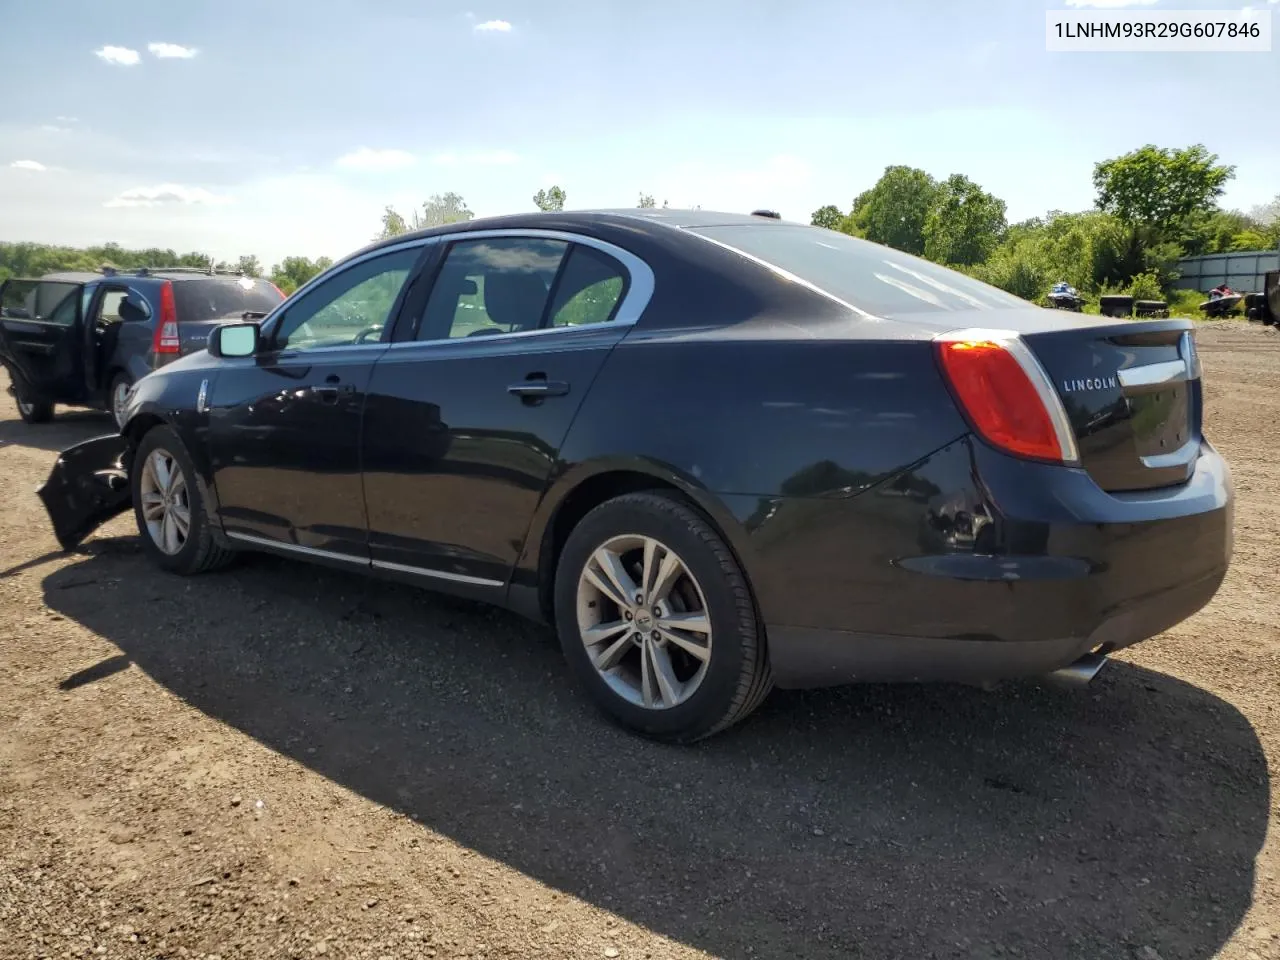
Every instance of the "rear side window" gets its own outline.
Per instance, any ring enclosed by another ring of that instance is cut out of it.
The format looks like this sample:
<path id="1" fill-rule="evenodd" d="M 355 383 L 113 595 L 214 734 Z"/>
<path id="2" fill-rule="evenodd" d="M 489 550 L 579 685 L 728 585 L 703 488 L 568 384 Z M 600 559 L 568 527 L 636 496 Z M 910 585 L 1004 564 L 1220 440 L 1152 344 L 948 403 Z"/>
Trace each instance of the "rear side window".
<path id="1" fill-rule="evenodd" d="M 1029 303 L 958 272 L 917 257 L 831 230 L 799 225 L 759 224 L 697 227 L 691 230 L 784 270 L 867 313 L 882 317 L 961 310 L 995 310 L 1027 307 Z"/>
<path id="2" fill-rule="evenodd" d="M 575 245 L 560 275 L 551 308 L 549 327 L 560 327 L 596 324 L 607 322 L 613 318 L 625 292 L 626 280 L 624 272 L 619 263 L 604 253 L 584 245 Z"/>
<path id="3" fill-rule="evenodd" d="M 271 283 L 261 278 L 214 276 L 174 280 L 173 285 L 177 314 L 179 322 L 193 322 L 238 317 L 246 311 L 268 313 L 282 302 L 282 296 Z"/>
<path id="4" fill-rule="evenodd" d="M 0 302 L 0 311 L 5 319 L 29 320 L 66 326 L 74 325 L 78 312 L 78 306 L 81 284 L 51 281 L 11 280 L 4 284 L 3 296 Z"/>

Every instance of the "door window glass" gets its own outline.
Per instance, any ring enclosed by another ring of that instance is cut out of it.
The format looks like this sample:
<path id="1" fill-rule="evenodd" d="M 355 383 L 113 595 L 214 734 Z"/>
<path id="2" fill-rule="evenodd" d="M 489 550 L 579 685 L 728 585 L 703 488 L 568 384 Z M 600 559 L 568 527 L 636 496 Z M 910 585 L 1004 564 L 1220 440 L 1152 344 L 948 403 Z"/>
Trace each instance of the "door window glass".
<path id="1" fill-rule="evenodd" d="M 420 249 L 403 249 L 369 259 L 339 272 L 309 290 L 286 310 L 274 332 L 274 345 L 280 349 L 310 349 L 378 342 L 389 320 L 393 306 L 420 254 Z"/>
<path id="2" fill-rule="evenodd" d="M 418 331 L 418 340 L 437 340 L 531 331 L 538 329 L 543 319 L 550 291 L 569 246 L 567 242 L 533 237 L 506 237 L 458 241 L 452 245 L 434 283 Z"/>

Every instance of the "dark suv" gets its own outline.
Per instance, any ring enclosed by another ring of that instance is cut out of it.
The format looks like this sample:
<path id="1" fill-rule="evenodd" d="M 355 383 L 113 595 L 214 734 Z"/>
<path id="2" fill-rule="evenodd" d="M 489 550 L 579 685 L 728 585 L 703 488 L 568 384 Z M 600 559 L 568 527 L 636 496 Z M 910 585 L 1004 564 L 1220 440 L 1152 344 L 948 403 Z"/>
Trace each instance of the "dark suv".
<path id="1" fill-rule="evenodd" d="M 190 268 L 161 268 L 118 271 L 107 268 L 100 273 L 53 273 L 37 279 L 9 278 L 0 288 L 0 361 L 7 370 L 21 416 L 28 424 L 49 421 L 56 403 L 107 410 L 117 418 L 134 382 L 176 358 L 205 348 L 209 332 L 220 323 L 269 313 L 285 296 L 270 280 Z"/>

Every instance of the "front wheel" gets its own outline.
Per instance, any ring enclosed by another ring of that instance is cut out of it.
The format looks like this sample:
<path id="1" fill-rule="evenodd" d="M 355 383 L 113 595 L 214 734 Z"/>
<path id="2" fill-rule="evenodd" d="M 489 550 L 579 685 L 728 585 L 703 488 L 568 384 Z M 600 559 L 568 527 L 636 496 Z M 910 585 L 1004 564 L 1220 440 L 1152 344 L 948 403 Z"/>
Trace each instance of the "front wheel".
<path id="1" fill-rule="evenodd" d="M 725 542 L 703 516 L 680 501 L 659 493 L 634 493 L 608 500 L 587 514 L 571 532 L 557 566 L 555 588 L 556 626 L 568 663 L 599 708 L 614 721 L 645 736 L 675 742 L 691 742 L 713 735 L 742 720 L 762 702 L 772 686 L 763 633 L 758 623 L 746 578 Z"/>
<path id="2" fill-rule="evenodd" d="M 145 551 L 158 566 L 167 571 L 184 575 L 201 573 L 224 566 L 234 558 L 234 553 L 215 543 L 201 486 L 193 463 L 177 433 L 167 426 L 158 426 L 149 431 L 138 446 L 130 475 L 135 516 Z"/>

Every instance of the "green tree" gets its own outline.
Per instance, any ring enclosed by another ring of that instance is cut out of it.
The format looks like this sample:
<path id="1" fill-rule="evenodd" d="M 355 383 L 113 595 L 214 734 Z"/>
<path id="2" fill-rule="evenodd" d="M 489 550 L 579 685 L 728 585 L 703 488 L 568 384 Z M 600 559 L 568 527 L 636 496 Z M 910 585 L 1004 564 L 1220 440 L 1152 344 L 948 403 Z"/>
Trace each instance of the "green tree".
<path id="1" fill-rule="evenodd" d="M 540 189 L 532 198 L 535 205 L 543 212 L 558 212 L 563 211 L 566 200 L 566 193 L 560 186 L 553 186 L 548 189 Z"/>
<path id="2" fill-rule="evenodd" d="M 462 196 L 454 191 L 443 194 L 434 194 L 423 203 L 421 217 L 415 216 L 414 230 L 468 221 L 474 218 L 474 214 L 467 206 Z"/>
<path id="3" fill-rule="evenodd" d="M 654 197 L 641 191 L 639 195 L 639 200 L 637 207 L 641 209 L 651 209 L 656 207 L 656 203 Z"/>
<path id="4" fill-rule="evenodd" d="M 404 217 L 388 204 L 384 209 L 381 219 L 381 228 L 378 234 L 374 237 L 374 241 L 388 239 L 408 232 L 409 227 Z"/>
<path id="5" fill-rule="evenodd" d="M 332 266 L 332 260 L 327 257 L 320 257 L 314 261 L 306 257 L 298 256 L 291 256 L 283 259 L 282 263 L 272 266 L 270 280 L 286 294 L 291 294 L 315 276 Z"/>
<path id="6" fill-rule="evenodd" d="M 984 191 L 975 183 L 963 175 L 953 174 L 938 187 L 924 226 L 925 239 L 924 252 L 929 259 L 942 264 L 968 266 L 986 261 L 997 246 L 1007 226 L 1005 215 L 1006 205 L 1003 201 Z"/>
<path id="7" fill-rule="evenodd" d="M 1235 167 L 1217 164 L 1218 157 L 1199 144 L 1181 149 L 1161 148 L 1148 144 L 1132 152 L 1096 164 L 1093 176 L 1098 208 L 1114 215 L 1131 227 L 1146 228 L 1162 232 L 1175 227 L 1198 211 L 1213 210 L 1228 181 L 1234 176 Z"/>
<path id="8" fill-rule="evenodd" d="M 845 230 L 908 253 L 922 255 L 925 248 L 925 223 L 938 195 L 938 184 L 925 171 L 901 165 L 889 166 L 876 184 L 856 198 Z"/>
<path id="9" fill-rule="evenodd" d="M 811 224 L 833 230 L 838 230 L 845 216 L 838 207 L 829 204 L 815 210 L 811 216 Z"/>
<path id="10" fill-rule="evenodd" d="M 253 277 L 260 277 L 263 272 L 262 267 L 256 255 L 241 255 L 238 260 L 237 270 L 246 276 Z"/>

